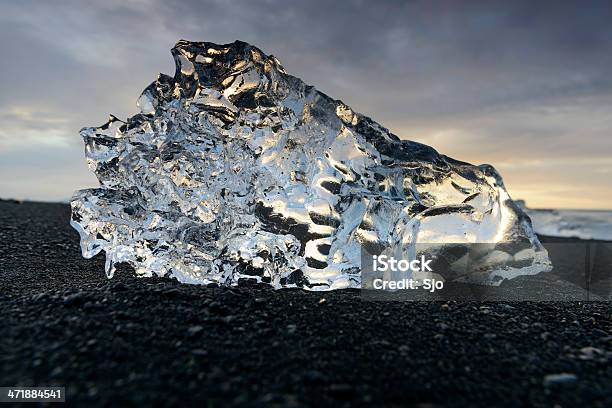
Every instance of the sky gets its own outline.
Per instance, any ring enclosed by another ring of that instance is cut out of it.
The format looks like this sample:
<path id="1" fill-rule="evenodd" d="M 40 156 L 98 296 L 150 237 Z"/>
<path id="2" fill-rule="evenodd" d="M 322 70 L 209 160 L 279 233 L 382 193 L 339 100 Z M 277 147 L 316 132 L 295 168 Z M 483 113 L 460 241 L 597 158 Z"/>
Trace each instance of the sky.
<path id="1" fill-rule="evenodd" d="M 525 199 L 532 208 L 567 208 L 612 209 L 612 6 L 607 2 L 455 1 L 195 1 L 132 0 L 70 1 L 20 1 L 0 1 L 0 197 L 49 201 L 68 200 L 75 190 L 97 186 L 97 181 L 86 165 L 79 128 L 104 124 L 110 113 L 122 119 L 137 113 L 136 100 L 144 88 L 161 72 L 172 75 L 175 67 L 169 50 L 180 39 L 226 43 L 241 39 L 278 58 L 287 71 L 382 124 L 402 138 L 423 142 L 451 157 L 476 164 L 489 163 L 498 168 L 513 199 Z"/>

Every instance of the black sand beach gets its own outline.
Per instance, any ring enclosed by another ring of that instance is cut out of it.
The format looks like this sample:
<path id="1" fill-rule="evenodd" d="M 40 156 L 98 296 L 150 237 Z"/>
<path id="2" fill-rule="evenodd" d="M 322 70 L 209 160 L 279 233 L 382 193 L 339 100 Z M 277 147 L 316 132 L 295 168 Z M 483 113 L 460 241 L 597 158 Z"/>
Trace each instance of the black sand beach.
<path id="1" fill-rule="evenodd" d="M 358 291 L 315 293 L 298 290 L 275 291 L 266 287 L 211 288 L 185 285 L 166 279 L 136 279 L 123 267 L 111 281 L 105 277 L 103 256 L 90 260 L 81 258 L 77 234 L 68 224 L 69 206 L 62 204 L 19 203 L 0 201 L 0 318 L 3 324 L 0 339 L 0 386 L 33 385 L 66 385 L 68 404 L 82 406 L 276 406 L 351 406 L 356 405 L 432 407 L 481 406 L 612 407 L 612 310 L 610 302 L 363 302 Z M 572 275 L 573 267 L 562 267 L 538 283 L 554 289 L 560 278 L 580 286 L 584 277 Z M 606 296 L 606 265 L 598 265 L 599 295 Z M 542 237 L 544 244 L 575 242 Z"/>

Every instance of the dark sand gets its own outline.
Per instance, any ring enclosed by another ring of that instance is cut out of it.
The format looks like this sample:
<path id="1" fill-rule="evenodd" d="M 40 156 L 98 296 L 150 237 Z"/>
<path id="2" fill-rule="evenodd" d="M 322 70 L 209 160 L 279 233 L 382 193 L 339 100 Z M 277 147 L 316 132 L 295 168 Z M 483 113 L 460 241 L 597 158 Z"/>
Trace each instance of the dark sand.
<path id="1" fill-rule="evenodd" d="M 359 291 L 316 293 L 294 290 L 274 291 L 265 287 L 211 288 L 179 284 L 167 279 L 136 279 L 124 267 L 109 281 L 103 273 L 103 257 L 81 259 L 76 232 L 68 226 L 68 205 L 0 202 L 0 321 L 0 386 L 31 385 L 66 385 L 68 404 L 83 406 L 241 406 L 350 406 L 354 405 L 434 407 L 439 406 L 516 406 L 612 407 L 612 310 L 610 302 L 506 302 L 502 303 L 362 302 Z M 572 373 L 576 380 L 546 383 L 547 374 Z M 567 267 L 556 274 L 579 285 L 584 279 Z M 559 280 L 553 275 L 540 281 L 553 288 Z"/>

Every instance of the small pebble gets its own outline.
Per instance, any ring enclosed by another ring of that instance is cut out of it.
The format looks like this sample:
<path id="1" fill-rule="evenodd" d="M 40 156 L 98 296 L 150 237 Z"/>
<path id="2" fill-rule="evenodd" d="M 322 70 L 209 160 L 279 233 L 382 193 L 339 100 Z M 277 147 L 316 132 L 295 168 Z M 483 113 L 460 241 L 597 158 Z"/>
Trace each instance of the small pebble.
<path id="1" fill-rule="evenodd" d="M 603 355 L 604 353 L 602 350 L 594 347 L 585 347 L 580 349 L 580 353 L 579 358 L 583 360 L 591 360 Z"/>
<path id="2" fill-rule="evenodd" d="M 194 336 L 202 332 L 203 331 L 203 327 L 199 325 L 195 325 L 188 328 L 188 333 L 190 336 Z"/>
<path id="3" fill-rule="evenodd" d="M 560 373 L 558 374 L 550 374 L 545 376 L 543 382 L 544 386 L 559 385 L 567 385 L 575 383 L 577 380 L 577 375 L 570 373 Z"/>

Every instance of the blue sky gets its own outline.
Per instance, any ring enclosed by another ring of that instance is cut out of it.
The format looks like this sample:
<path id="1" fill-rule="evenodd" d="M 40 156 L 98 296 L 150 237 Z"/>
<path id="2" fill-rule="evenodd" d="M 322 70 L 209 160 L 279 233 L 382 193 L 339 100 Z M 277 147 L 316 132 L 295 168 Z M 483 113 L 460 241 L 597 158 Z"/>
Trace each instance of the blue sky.
<path id="1" fill-rule="evenodd" d="M 104 123 L 109 113 L 124 118 L 137 112 L 135 100 L 159 72 L 173 74 L 174 66 L 169 50 L 180 39 L 225 43 L 241 39 L 280 59 L 287 71 L 385 125 L 400 137 L 427 143 L 447 155 L 467 162 L 492 164 L 500 171 L 513 198 L 524 198 L 533 207 L 578 208 L 612 208 L 612 19 L 612 8 L 604 2 L 541 2 L 379 1 L 328 2 L 246 1 L 51 1 L 0 2 L 0 54 L 0 196 L 52 201 L 68 199 L 76 189 L 96 186 L 96 180 L 86 167 L 78 129 Z"/>

